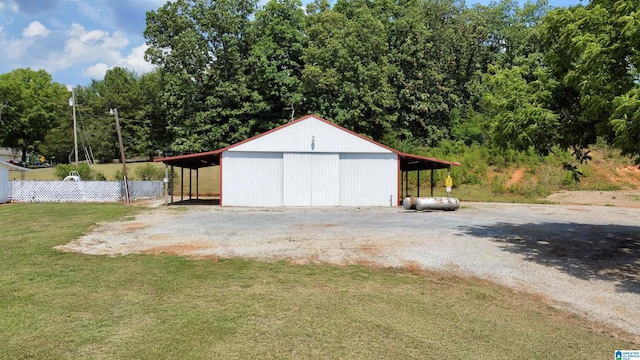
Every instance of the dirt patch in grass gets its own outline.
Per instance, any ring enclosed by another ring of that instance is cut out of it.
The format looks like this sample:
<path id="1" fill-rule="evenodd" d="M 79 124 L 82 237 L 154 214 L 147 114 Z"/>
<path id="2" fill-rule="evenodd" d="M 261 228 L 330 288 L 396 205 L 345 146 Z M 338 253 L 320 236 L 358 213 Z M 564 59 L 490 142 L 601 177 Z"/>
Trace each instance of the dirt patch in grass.
<path id="1" fill-rule="evenodd" d="M 424 270 L 418 262 L 412 261 L 405 261 L 403 264 L 403 268 L 414 274 L 424 274 Z"/>
<path id="2" fill-rule="evenodd" d="M 378 256 L 379 255 L 384 251 L 384 247 L 380 245 L 370 244 L 362 244 L 360 247 L 360 251 L 367 254 L 374 256 Z"/>
<path id="3" fill-rule="evenodd" d="M 196 252 L 203 249 L 210 248 L 210 244 L 200 243 L 186 243 L 182 244 L 179 244 L 163 246 L 159 246 L 150 248 L 140 252 L 144 254 L 163 255 L 169 255 L 180 256 L 193 257 L 197 255 Z"/>
<path id="4" fill-rule="evenodd" d="M 122 225 L 121 230 L 123 232 L 131 232 L 139 230 L 146 228 L 151 225 L 147 224 L 138 222 L 134 222 L 132 223 L 126 223 Z"/>

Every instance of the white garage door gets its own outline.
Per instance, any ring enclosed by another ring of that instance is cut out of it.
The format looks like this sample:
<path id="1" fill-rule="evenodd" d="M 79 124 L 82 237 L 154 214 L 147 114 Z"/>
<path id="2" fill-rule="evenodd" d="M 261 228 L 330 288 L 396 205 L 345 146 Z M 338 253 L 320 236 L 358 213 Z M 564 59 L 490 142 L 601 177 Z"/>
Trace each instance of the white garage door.
<path id="1" fill-rule="evenodd" d="M 224 152 L 222 160 L 222 203 L 226 206 L 283 206 L 282 184 L 283 164 L 282 153 Z"/>
<path id="2" fill-rule="evenodd" d="M 340 202 L 341 206 L 390 206 L 397 204 L 398 184 L 398 166 L 396 154 L 340 154 L 340 190 L 341 198 Z"/>
<path id="3" fill-rule="evenodd" d="M 348 154 L 326 153 L 276 153 L 224 152 L 223 156 L 222 203 L 227 206 L 389 206 L 397 203 L 398 180 L 397 154 Z"/>
<path id="4" fill-rule="evenodd" d="M 309 153 L 285 153 L 283 157 L 284 162 L 283 195 L 284 195 L 283 202 L 284 206 L 340 206 L 340 195 L 339 154 Z"/>

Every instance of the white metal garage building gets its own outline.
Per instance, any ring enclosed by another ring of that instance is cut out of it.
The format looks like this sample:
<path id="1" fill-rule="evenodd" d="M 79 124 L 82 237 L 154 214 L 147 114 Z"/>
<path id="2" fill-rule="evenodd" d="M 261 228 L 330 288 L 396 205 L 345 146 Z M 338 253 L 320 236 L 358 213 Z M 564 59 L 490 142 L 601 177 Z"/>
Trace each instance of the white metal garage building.
<path id="1" fill-rule="evenodd" d="M 399 204 L 402 192 L 402 171 L 449 168 L 460 164 L 434 159 L 401 153 L 314 115 L 309 115 L 244 141 L 216 151 L 157 159 L 170 166 L 192 169 L 198 169 L 205 166 L 220 165 L 220 206 L 254 206 L 269 207 L 292 206 L 395 206 Z"/>

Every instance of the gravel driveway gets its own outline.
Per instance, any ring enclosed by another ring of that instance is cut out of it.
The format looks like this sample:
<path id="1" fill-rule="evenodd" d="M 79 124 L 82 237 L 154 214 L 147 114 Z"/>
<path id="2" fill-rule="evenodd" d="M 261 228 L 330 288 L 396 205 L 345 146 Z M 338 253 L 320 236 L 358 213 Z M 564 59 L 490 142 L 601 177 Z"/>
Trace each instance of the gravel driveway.
<path id="1" fill-rule="evenodd" d="M 164 206 L 142 213 L 132 220 L 102 224 L 90 233 L 58 249 L 92 254 L 117 255 L 135 253 L 163 253 L 192 256 L 242 257 L 258 259 L 287 259 L 295 263 L 316 262 L 343 264 L 370 264 L 396 267 L 403 266 L 448 271 L 467 276 L 476 276 L 528 293 L 538 294 L 555 306 L 619 327 L 640 336 L 640 209 L 619 207 L 469 203 L 456 212 L 409 212 L 399 208 L 222 208 L 215 206 Z"/>

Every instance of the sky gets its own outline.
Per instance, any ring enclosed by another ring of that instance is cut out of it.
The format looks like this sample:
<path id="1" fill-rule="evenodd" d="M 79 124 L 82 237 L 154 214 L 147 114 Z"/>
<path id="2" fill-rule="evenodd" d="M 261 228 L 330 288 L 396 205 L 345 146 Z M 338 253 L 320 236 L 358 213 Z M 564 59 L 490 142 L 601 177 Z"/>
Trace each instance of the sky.
<path id="1" fill-rule="evenodd" d="M 153 70 L 154 66 L 144 60 L 144 52 L 147 47 L 143 35 L 146 11 L 159 9 L 167 0 L 0 0 L 0 74 L 9 72 L 18 68 L 45 69 L 55 81 L 71 87 L 88 85 L 92 79 L 101 80 L 108 69 L 118 66 L 129 69 L 140 75 Z M 570 6 L 582 3 L 586 5 L 588 0 L 548 0 L 551 6 Z M 492 0 L 467 0 L 467 4 L 479 3 L 487 5 Z"/>

